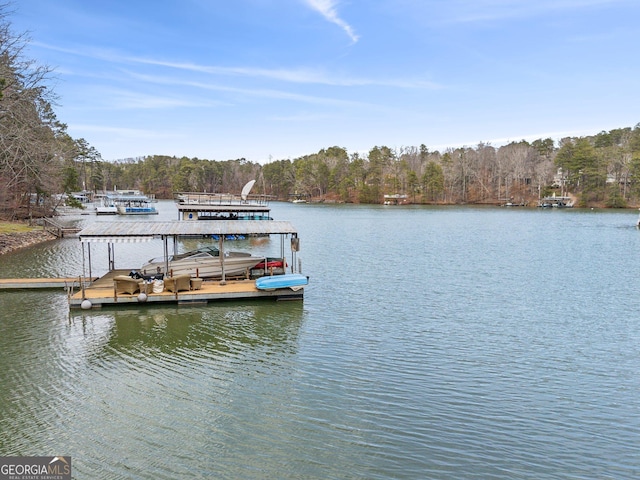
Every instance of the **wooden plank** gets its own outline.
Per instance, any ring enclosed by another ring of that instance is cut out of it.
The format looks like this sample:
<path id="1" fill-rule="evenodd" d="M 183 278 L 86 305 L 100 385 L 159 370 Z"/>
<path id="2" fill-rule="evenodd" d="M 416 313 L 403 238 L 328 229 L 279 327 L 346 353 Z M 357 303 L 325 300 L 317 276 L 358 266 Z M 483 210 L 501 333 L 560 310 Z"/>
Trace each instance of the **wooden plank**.
<path id="1" fill-rule="evenodd" d="M 0 290 L 5 289 L 37 289 L 60 288 L 65 288 L 69 287 L 80 288 L 79 278 L 67 277 L 69 278 L 33 278 L 11 279 L 0 279 Z M 86 279 L 86 282 L 90 283 L 98 278 L 97 277 L 93 279 Z"/>
<path id="2" fill-rule="evenodd" d="M 276 298 L 290 296 L 302 299 L 303 291 L 295 292 L 282 290 L 272 291 L 261 291 L 256 288 L 254 280 L 227 281 L 224 285 L 218 280 L 204 281 L 200 290 L 173 292 L 164 291 L 160 293 L 150 293 L 146 295 L 146 304 L 154 303 L 203 304 L 212 301 L 235 299 L 269 298 Z M 81 307 L 83 299 L 89 300 L 94 308 L 109 305 L 113 306 L 131 304 L 142 304 L 139 300 L 139 293 L 131 294 L 121 294 L 115 295 L 113 284 L 101 283 L 104 278 L 84 290 L 84 297 L 80 290 L 70 297 L 69 302 L 71 308 Z"/>

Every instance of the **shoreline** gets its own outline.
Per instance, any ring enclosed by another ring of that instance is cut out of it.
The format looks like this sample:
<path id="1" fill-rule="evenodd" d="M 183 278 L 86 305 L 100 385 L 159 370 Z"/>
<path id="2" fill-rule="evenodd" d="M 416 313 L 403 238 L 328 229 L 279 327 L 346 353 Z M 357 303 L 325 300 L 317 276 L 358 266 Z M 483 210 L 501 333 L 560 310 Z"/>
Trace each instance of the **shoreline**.
<path id="1" fill-rule="evenodd" d="M 43 230 L 35 230 L 24 232 L 15 232 L 0 234 L 0 255 L 11 253 L 24 248 L 49 241 L 57 239 L 57 237 L 48 231 L 41 229 Z"/>

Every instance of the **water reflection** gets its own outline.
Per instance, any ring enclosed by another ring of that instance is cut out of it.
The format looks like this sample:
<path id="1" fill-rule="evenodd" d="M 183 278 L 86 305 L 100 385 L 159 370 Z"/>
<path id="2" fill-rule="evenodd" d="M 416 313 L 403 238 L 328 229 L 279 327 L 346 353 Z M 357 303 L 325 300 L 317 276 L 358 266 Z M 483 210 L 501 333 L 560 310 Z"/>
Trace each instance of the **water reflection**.
<path id="1" fill-rule="evenodd" d="M 109 332 L 100 354 L 106 356 L 125 353 L 137 356 L 152 356 L 177 352 L 183 355 L 195 355 L 205 350 L 209 356 L 214 352 L 225 353 L 239 353 L 248 348 L 256 350 L 260 349 L 292 353 L 295 348 L 299 328 L 303 319 L 304 307 L 302 302 L 282 302 L 277 304 L 257 301 L 253 302 L 212 304 L 206 307 L 152 307 L 95 312 L 71 312 L 70 321 L 86 330 L 88 325 L 99 323 L 109 326 Z"/>

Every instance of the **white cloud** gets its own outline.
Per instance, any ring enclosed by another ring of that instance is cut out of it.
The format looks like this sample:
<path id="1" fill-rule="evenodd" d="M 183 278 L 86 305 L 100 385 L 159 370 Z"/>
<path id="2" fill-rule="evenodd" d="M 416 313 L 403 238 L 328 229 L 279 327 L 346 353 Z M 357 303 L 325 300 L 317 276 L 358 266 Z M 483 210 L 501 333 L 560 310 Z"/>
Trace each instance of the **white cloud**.
<path id="1" fill-rule="evenodd" d="M 318 84 L 336 86 L 385 86 L 403 88 L 442 89 L 441 85 L 431 81 L 418 78 L 384 79 L 374 79 L 351 77 L 342 77 L 335 72 L 331 74 L 315 69 L 269 69 L 250 67 L 226 67 L 199 65 L 193 63 L 175 62 L 144 58 L 131 58 L 126 59 L 127 61 L 182 70 L 219 75 L 239 76 L 271 79 L 295 83 Z"/>
<path id="2" fill-rule="evenodd" d="M 351 100 L 334 99 L 325 97 L 305 95 L 279 90 L 259 88 L 249 89 L 209 83 L 185 80 L 167 77 L 162 77 L 155 75 L 150 75 L 130 73 L 131 78 L 149 83 L 153 83 L 159 85 L 177 85 L 196 88 L 205 90 L 225 92 L 250 97 L 257 97 L 286 100 L 306 103 L 330 105 L 354 107 L 355 106 L 368 106 L 370 104 Z"/>
<path id="3" fill-rule="evenodd" d="M 418 77 L 386 78 L 367 78 L 348 76 L 342 76 L 336 72 L 328 73 L 320 69 L 304 68 L 280 68 L 272 69 L 255 67 L 203 65 L 191 62 L 183 62 L 131 56 L 120 55 L 111 50 L 103 50 L 92 48 L 79 48 L 69 49 L 46 44 L 38 43 L 39 47 L 79 56 L 105 61 L 115 64 L 135 64 L 169 68 L 182 71 L 195 72 L 212 75 L 264 78 L 272 80 L 303 84 L 316 84 L 347 87 L 370 86 L 376 86 L 402 88 L 412 88 L 434 90 L 442 89 L 443 86 L 430 80 Z M 61 73 L 71 74 L 75 73 L 70 70 L 66 70 Z M 104 72 L 96 76 L 104 78 Z M 85 76 L 90 75 L 85 72 Z"/>
<path id="4" fill-rule="evenodd" d="M 303 0 L 308 6 L 317 11 L 328 21 L 337 25 L 344 30 L 346 34 L 350 37 L 353 43 L 355 43 L 359 40 L 359 36 L 356 34 L 351 26 L 339 17 L 336 8 L 337 2 L 334 0 Z"/>
<path id="5" fill-rule="evenodd" d="M 194 72 L 211 75 L 244 77 L 249 78 L 259 78 L 299 84 L 314 84 L 341 87 L 360 87 L 364 86 L 400 88 L 407 89 L 442 90 L 445 86 L 429 79 L 429 74 L 415 76 L 369 78 L 341 74 L 335 71 L 329 73 L 319 68 L 264 68 L 248 66 L 227 66 L 205 65 L 187 61 L 176 61 L 126 55 L 118 53 L 111 49 L 103 49 L 88 47 L 66 48 L 40 42 L 32 44 L 45 49 L 106 62 L 110 64 L 143 65 L 166 68 L 189 72 Z M 107 78 L 104 69 L 99 74 L 89 70 L 80 73 L 86 77 Z M 79 75 L 76 71 L 68 69 L 56 69 L 57 73 L 68 75 Z"/>

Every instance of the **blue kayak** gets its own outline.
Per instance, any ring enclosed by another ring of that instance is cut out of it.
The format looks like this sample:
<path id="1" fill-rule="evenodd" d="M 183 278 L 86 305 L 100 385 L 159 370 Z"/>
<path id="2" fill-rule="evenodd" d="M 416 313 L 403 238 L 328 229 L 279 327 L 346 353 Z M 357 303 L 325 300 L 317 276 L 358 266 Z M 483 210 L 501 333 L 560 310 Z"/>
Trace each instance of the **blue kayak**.
<path id="1" fill-rule="evenodd" d="M 290 288 L 294 289 L 297 287 L 302 287 L 308 284 L 308 277 L 301 274 L 284 274 L 282 275 L 266 276 L 256 279 L 256 288 L 263 290 L 270 290 L 284 288 Z"/>

